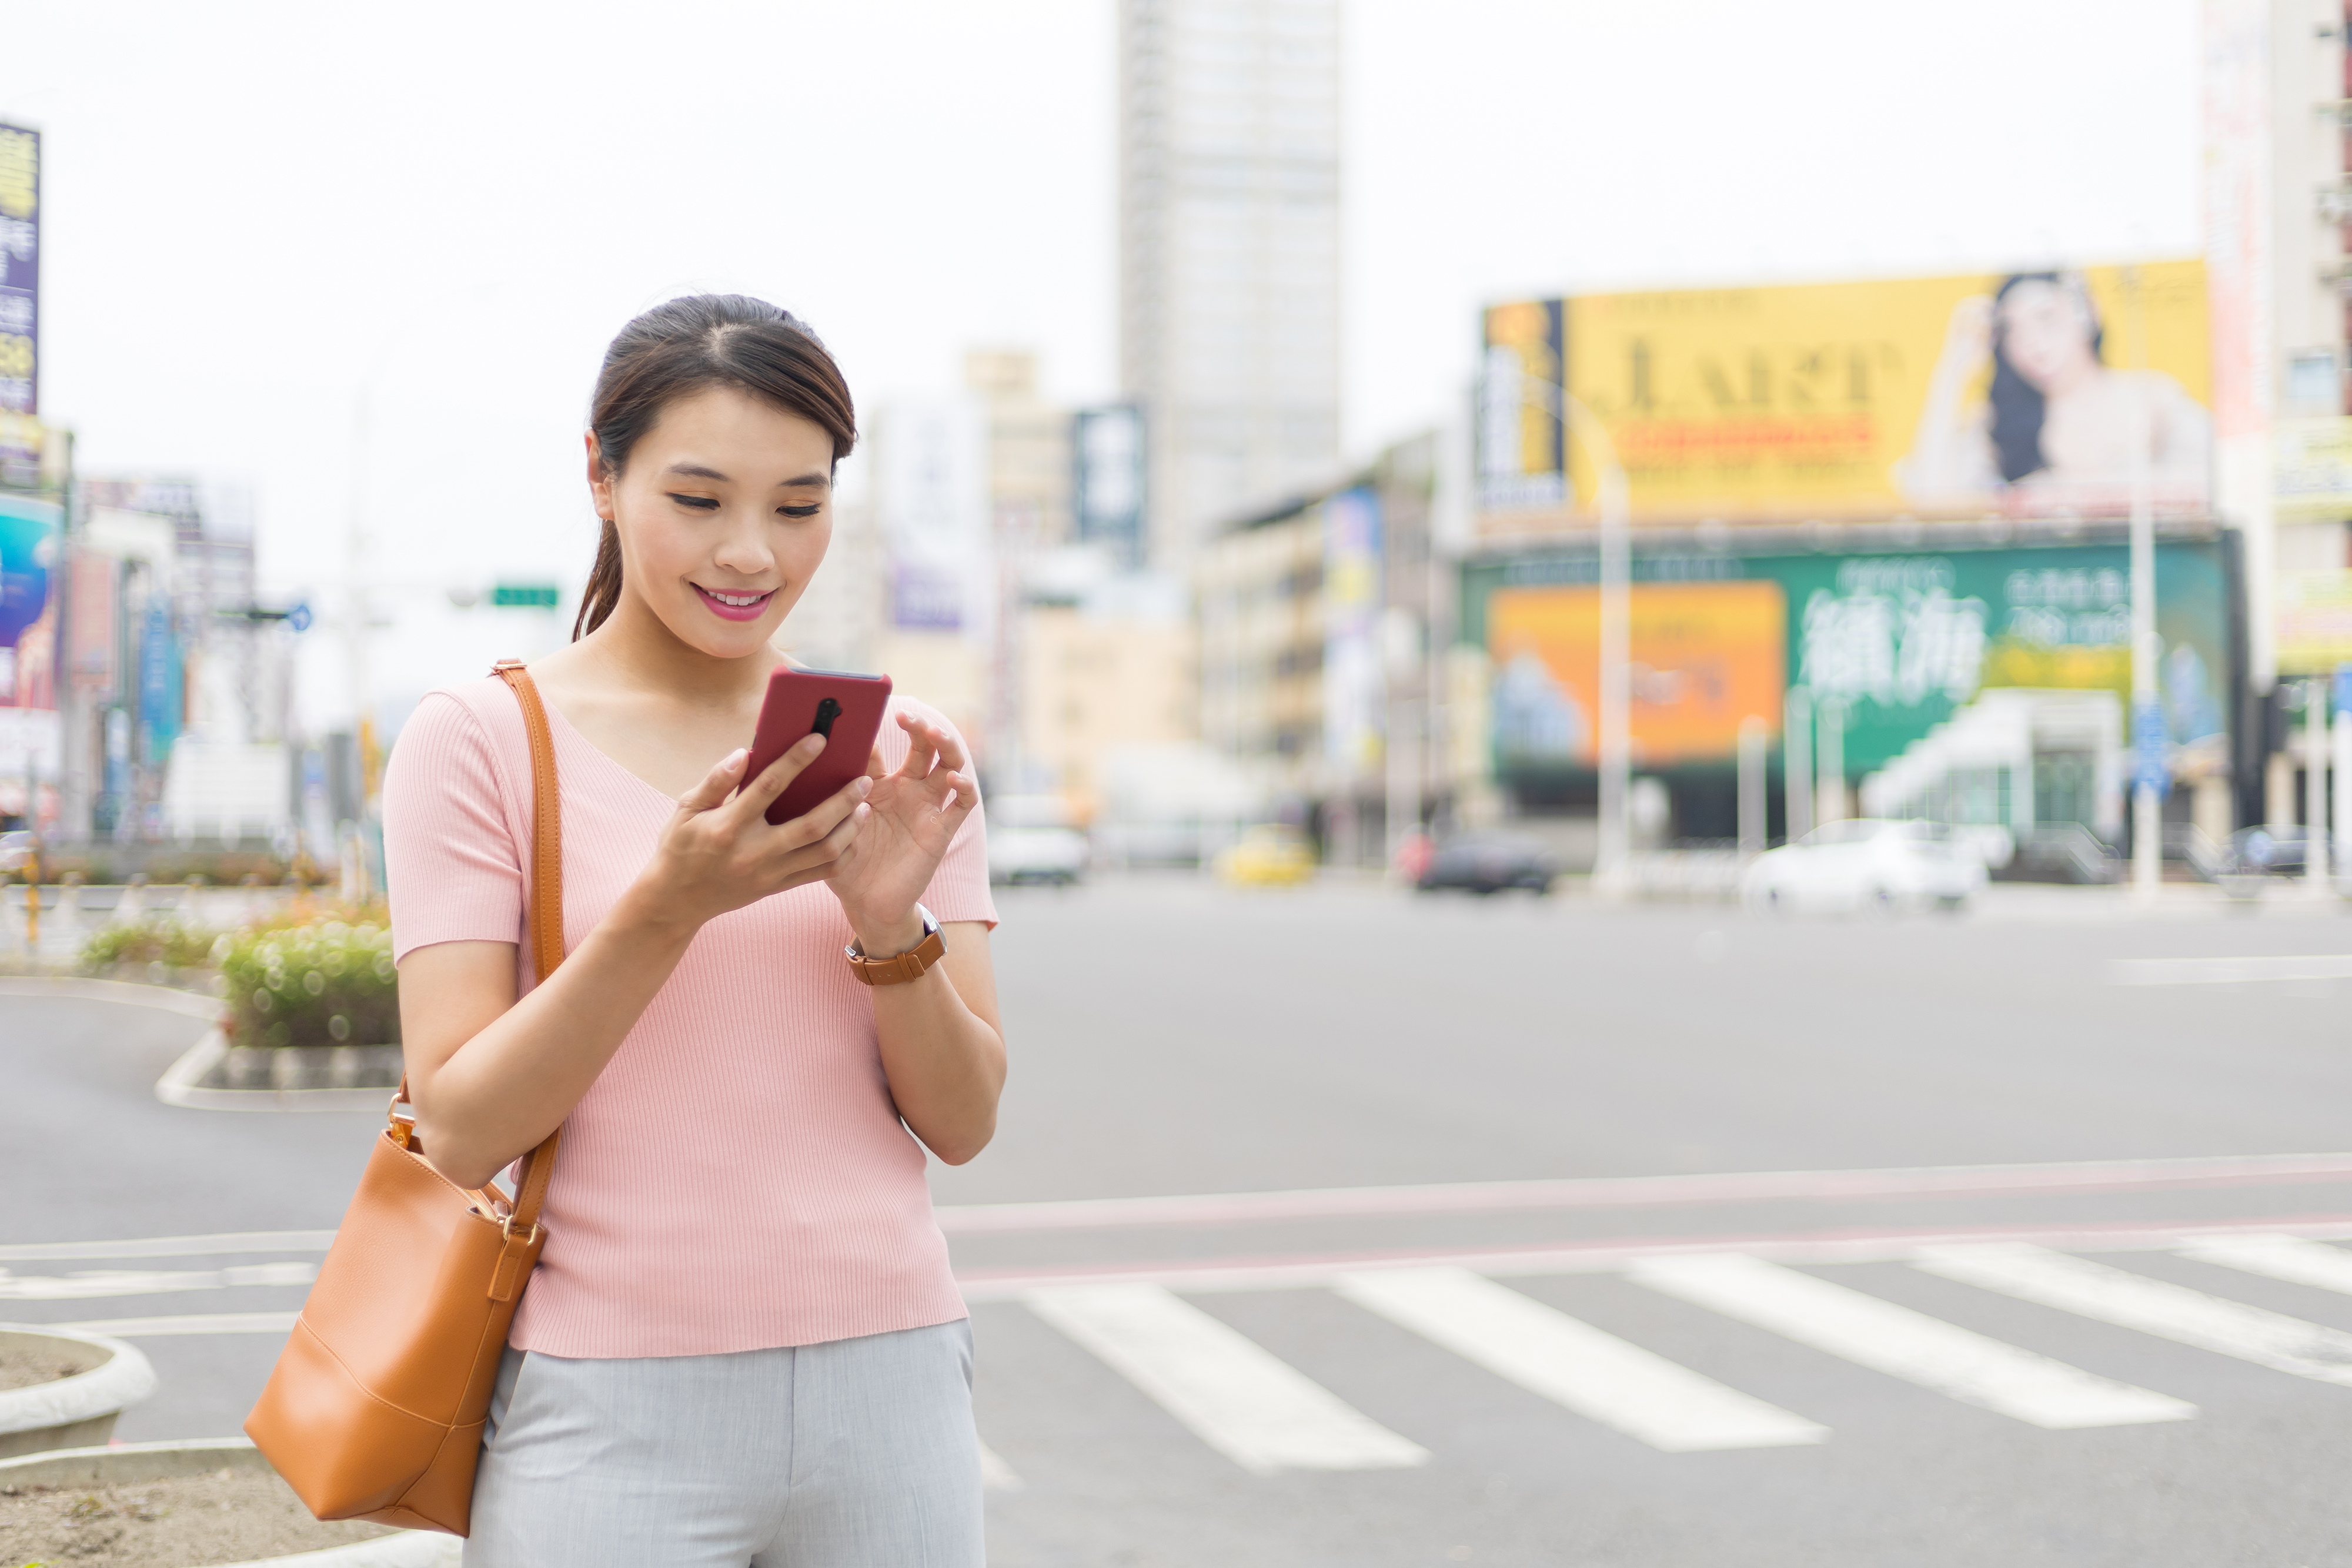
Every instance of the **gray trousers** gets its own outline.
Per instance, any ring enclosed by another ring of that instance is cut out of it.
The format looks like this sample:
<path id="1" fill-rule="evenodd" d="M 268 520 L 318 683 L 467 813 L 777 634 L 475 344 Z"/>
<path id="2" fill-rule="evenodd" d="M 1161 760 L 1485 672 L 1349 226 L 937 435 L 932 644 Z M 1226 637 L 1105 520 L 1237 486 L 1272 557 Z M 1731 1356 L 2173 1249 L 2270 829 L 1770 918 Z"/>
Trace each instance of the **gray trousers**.
<path id="1" fill-rule="evenodd" d="M 466 1568 L 984 1568 L 982 1480 L 971 1399 L 971 1341 L 968 1321 L 805 1346 L 684 1357 L 578 1361 L 508 1350 L 496 1385 L 463 1558 Z"/>

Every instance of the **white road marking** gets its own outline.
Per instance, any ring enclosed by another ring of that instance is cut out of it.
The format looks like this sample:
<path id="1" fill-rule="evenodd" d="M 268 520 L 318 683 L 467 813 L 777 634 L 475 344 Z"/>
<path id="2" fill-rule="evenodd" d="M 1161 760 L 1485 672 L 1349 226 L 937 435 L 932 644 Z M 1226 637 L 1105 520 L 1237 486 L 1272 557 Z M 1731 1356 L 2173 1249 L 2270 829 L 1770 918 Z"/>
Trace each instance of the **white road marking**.
<path id="1" fill-rule="evenodd" d="M 984 1489 L 993 1490 L 1022 1490 L 1024 1484 L 1005 1460 L 983 1441 L 977 1446 Z"/>
<path id="2" fill-rule="evenodd" d="M 1738 1252 L 1783 1263 L 1804 1265 L 1913 1260 L 1924 1247 L 2023 1241 L 2074 1252 L 2137 1252 L 2171 1250 L 2242 1234 L 2270 1234 L 2288 1228 L 2306 1238 L 2352 1240 L 2352 1216 L 2260 1218 L 2214 1224 L 2136 1223 L 1917 1228 L 1864 1231 L 1843 1227 L 1824 1231 L 1600 1239 L 1557 1245 L 1465 1249 L 1438 1248 L 1234 1259 L 1195 1259 L 1082 1267 L 969 1270 L 956 1275 L 967 1302 L 1018 1301 L 1038 1289 L 1146 1282 L 1191 1295 L 1328 1288 L 1344 1274 L 1447 1265 L 1498 1279 L 1619 1272 L 1645 1259 Z"/>
<path id="3" fill-rule="evenodd" d="M 1059 1287 L 1031 1291 L 1024 1298 L 1034 1312 L 1117 1370 L 1214 1448 L 1255 1474 L 1290 1469 L 1340 1470 L 1414 1467 L 1429 1460 L 1428 1451 L 1379 1426 L 1228 1325 L 1154 1284 L 1113 1283 Z"/>
<path id="4" fill-rule="evenodd" d="M 226 1313 L 128 1318 L 79 1322 L 58 1326 L 121 1338 L 251 1333 L 289 1333 L 299 1313 L 292 1312 Z"/>
<path id="5" fill-rule="evenodd" d="M 2352 955 L 2337 954 L 2294 956 L 2183 957 L 2111 961 L 2108 973 L 2111 983 L 2126 986 L 2158 986 L 2325 980 L 2352 977 Z"/>
<path id="6" fill-rule="evenodd" d="M 2104 1378 L 1868 1294 L 1749 1256 L 1721 1254 L 1655 1260 L 1634 1265 L 1628 1276 L 1642 1284 L 1864 1366 L 2044 1428 L 2064 1429 L 2189 1419 L 2197 1408 L 2187 1402 Z"/>
<path id="7" fill-rule="evenodd" d="M 1926 1249 L 1915 1266 L 1933 1274 L 2315 1380 L 2352 1387 L 2352 1333 L 2206 1294 L 2189 1288 L 2023 1244 L 1938 1247 Z"/>
<path id="8" fill-rule="evenodd" d="M 0 1245 L 0 1261 L 177 1257 L 281 1251 L 327 1251 L 337 1232 L 313 1229 L 232 1233 L 95 1241 L 69 1241 Z"/>
<path id="9" fill-rule="evenodd" d="M 316 1277 L 316 1266 L 307 1262 L 283 1262 L 234 1267 L 216 1270 L 111 1270 L 84 1271 L 66 1276 L 16 1276 L 0 1269 L 0 1300 L 60 1300 L 138 1295 L 230 1288 L 309 1285 Z"/>
<path id="10" fill-rule="evenodd" d="M 2247 1272 L 2346 1294 L 2352 1294 L 2352 1251 L 2288 1235 L 2271 1234 L 2217 1239 L 2179 1249 L 2183 1256 Z"/>
<path id="11" fill-rule="evenodd" d="M 937 1220 L 950 1234 L 1234 1224 L 1327 1218 L 1648 1207 L 1775 1200 L 1835 1201 L 1860 1198 L 2162 1188 L 2352 1178 L 2352 1154 L 2340 1153 L 1843 1170 L 1597 1177 L 1133 1197 L 938 1207 Z"/>
<path id="12" fill-rule="evenodd" d="M 1342 1275 L 1333 1287 L 1340 1295 L 1501 1376 L 1593 1420 L 1667 1452 L 1687 1452 L 1819 1443 L 1828 1436 L 1828 1428 L 1722 1385 L 1486 1278 L 1458 1268 L 1440 1267 Z"/>

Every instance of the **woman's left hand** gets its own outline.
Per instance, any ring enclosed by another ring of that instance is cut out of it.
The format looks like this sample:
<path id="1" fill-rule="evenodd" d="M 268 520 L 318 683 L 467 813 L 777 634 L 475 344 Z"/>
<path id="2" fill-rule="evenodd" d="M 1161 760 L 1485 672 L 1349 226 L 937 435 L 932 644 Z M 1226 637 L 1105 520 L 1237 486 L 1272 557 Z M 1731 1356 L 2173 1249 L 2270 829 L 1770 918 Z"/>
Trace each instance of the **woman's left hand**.
<path id="1" fill-rule="evenodd" d="M 901 711 L 896 720 L 910 737 L 908 754 L 896 773 L 884 773 L 877 746 L 868 770 L 876 780 L 866 801 L 870 815 L 849 847 L 839 855 L 828 878 L 865 952 L 883 958 L 916 946 L 922 940 L 922 927 L 913 907 L 929 883 L 950 842 L 979 799 L 962 745 L 952 733 Z"/>

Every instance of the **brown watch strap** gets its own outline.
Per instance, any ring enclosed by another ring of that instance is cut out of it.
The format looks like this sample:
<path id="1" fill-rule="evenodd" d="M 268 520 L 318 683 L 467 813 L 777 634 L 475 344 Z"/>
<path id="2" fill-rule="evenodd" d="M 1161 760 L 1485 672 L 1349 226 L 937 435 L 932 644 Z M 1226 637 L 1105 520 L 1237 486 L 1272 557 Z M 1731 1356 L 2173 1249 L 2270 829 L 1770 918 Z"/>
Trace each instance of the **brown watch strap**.
<path id="1" fill-rule="evenodd" d="M 853 972 L 863 984 L 873 987 L 908 983 L 918 979 L 944 956 L 943 930 L 934 926 L 916 946 L 889 958 L 878 959 L 866 956 L 853 949 L 848 956 Z"/>

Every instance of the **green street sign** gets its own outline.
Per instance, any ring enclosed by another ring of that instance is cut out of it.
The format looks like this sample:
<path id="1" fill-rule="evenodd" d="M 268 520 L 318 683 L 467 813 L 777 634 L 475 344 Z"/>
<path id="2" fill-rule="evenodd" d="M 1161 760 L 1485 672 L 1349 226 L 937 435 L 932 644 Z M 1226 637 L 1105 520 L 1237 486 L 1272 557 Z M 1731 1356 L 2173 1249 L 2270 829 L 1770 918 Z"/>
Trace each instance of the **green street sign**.
<path id="1" fill-rule="evenodd" d="M 559 606 L 561 594 L 558 586 L 551 584 L 521 584 L 502 583 L 493 586 L 490 603 L 498 607 L 524 607 L 553 610 Z"/>

